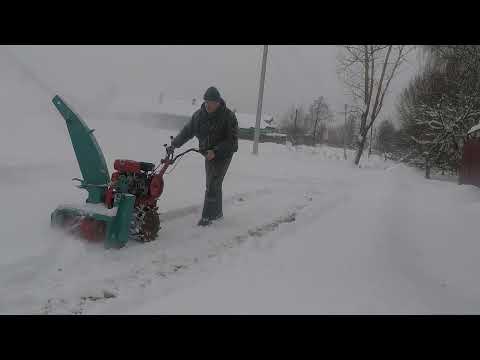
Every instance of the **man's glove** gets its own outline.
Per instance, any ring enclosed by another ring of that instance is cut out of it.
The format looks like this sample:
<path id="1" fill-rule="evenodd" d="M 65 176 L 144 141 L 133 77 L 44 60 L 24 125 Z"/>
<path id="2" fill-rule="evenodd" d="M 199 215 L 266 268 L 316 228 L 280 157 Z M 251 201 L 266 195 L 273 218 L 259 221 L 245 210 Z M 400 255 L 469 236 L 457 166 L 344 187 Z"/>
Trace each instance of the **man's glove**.
<path id="1" fill-rule="evenodd" d="M 170 146 L 167 146 L 167 144 L 165 144 L 166 150 L 168 154 L 173 154 L 175 147 L 173 144 L 173 140 L 174 140 L 173 136 L 170 136 L 171 144 Z"/>
<path id="2" fill-rule="evenodd" d="M 171 146 L 167 146 L 166 149 L 167 153 L 173 153 L 175 148 L 173 145 L 169 145 Z"/>

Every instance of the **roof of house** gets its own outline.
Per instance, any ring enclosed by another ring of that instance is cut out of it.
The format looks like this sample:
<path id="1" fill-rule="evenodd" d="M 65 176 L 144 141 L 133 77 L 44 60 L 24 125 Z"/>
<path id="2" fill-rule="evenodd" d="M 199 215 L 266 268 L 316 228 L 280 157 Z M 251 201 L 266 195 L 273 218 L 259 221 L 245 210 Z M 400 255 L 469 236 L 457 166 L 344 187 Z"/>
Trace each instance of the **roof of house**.
<path id="1" fill-rule="evenodd" d="M 248 128 L 255 127 L 256 123 L 256 115 L 254 114 L 242 113 L 236 113 L 238 124 L 240 128 Z M 261 118 L 260 128 L 264 128 L 269 126 L 274 127 L 275 127 L 275 124 L 271 123 L 270 120 L 274 118 L 270 115 L 263 114 Z"/>

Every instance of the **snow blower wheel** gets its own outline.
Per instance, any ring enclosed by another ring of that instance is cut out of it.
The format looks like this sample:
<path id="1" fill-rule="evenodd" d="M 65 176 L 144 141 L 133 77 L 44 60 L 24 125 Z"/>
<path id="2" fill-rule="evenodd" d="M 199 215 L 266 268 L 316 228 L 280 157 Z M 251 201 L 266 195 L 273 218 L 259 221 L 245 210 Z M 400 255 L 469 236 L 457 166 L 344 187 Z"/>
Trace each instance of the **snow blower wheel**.
<path id="1" fill-rule="evenodd" d="M 149 242 L 155 240 L 157 236 L 160 229 L 160 221 L 159 217 L 158 208 L 156 207 L 153 208 L 147 205 L 141 205 L 135 208 L 133 214 L 133 219 L 131 224 L 131 228 L 130 235 L 134 240 L 141 242 Z"/>

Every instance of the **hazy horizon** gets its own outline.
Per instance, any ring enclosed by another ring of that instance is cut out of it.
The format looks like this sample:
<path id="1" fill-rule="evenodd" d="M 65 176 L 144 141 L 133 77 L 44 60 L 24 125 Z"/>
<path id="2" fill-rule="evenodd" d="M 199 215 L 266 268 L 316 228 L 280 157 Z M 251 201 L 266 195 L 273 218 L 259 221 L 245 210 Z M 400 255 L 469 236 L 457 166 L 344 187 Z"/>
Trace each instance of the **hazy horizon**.
<path id="1" fill-rule="evenodd" d="M 206 88 L 212 85 L 218 87 L 228 105 L 243 112 L 256 113 L 260 70 L 263 45 L 124 45 L 91 45 L 26 45 L 21 46 L 2 46 L 23 63 L 51 91 L 62 94 L 69 94 L 86 103 L 92 102 L 113 89 L 117 95 L 156 96 L 163 92 L 166 97 L 188 100 L 202 95 Z M 343 112 L 344 104 L 351 102 L 336 72 L 336 58 L 339 50 L 337 45 L 269 45 L 263 105 L 263 112 L 280 115 L 293 105 L 307 107 L 317 96 L 324 96 L 334 112 Z M 386 102 L 380 118 L 393 113 L 397 96 L 417 69 L 419 60 L 414 55 L 391 84 L 391 95 Z"/>

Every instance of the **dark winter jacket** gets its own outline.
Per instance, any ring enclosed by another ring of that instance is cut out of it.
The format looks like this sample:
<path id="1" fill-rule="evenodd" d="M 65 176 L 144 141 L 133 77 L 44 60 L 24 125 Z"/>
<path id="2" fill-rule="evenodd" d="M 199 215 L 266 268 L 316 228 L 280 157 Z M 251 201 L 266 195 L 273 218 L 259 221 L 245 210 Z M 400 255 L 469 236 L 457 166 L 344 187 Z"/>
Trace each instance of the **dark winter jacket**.
<path id="1" fill-rule="evenodd" d="M 238 149 L 238 122 L 234 113 L 226 107 L 224 100 L 222 98 L 220 107 L 213 113 L 209 114 L 206 110 L 204 104 L 193 114 L 191 119 L 174 139 L 171 144 L 176 148 L 180 147 L 194 136 L 198 137 L 199 145 L 199 149 L 203 154 L 208 150 L 213 150 L 217 159 L 231 157 Z"/>

